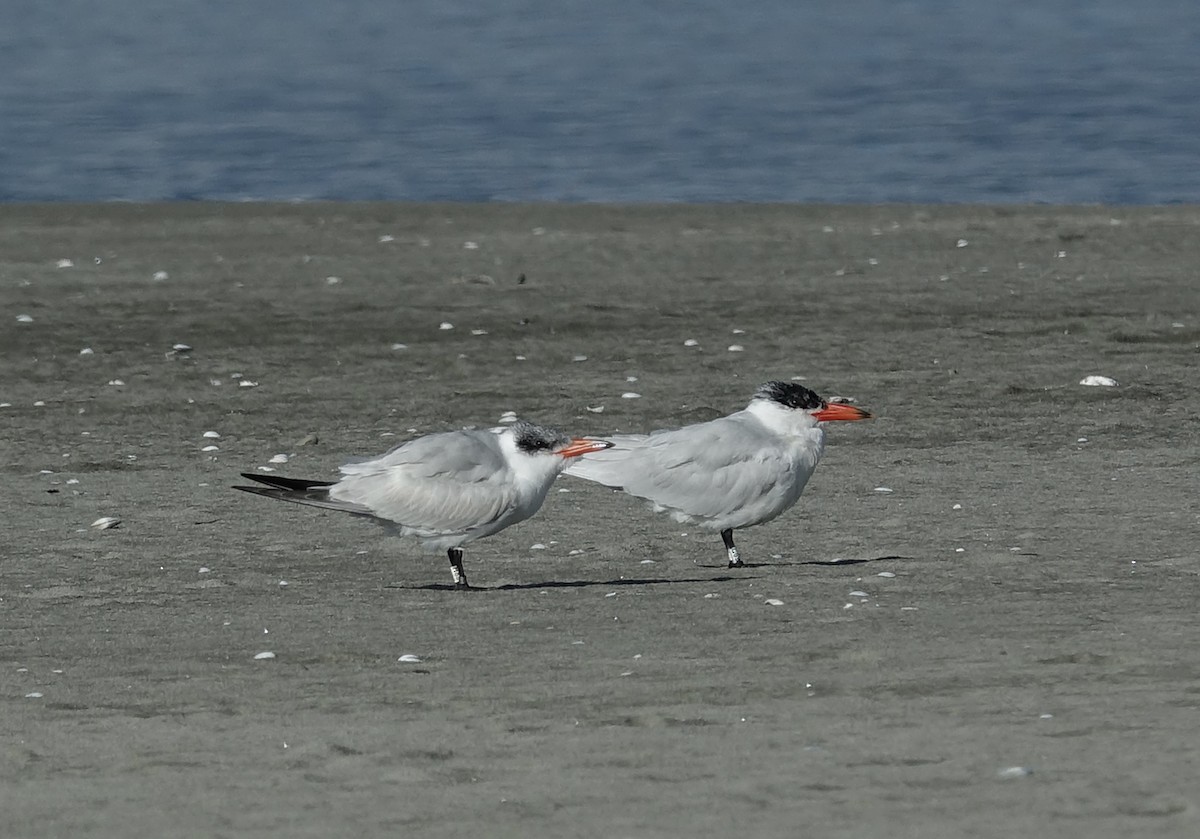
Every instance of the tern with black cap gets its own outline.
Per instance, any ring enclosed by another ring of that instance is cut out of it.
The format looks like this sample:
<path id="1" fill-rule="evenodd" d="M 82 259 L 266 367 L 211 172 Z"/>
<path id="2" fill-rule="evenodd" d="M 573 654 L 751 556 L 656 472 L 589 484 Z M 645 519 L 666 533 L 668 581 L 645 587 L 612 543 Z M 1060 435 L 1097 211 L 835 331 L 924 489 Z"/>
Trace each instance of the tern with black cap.
<path id="1" fill-rule="evenodd" d="M 379 522 L 400 535 L 416 537 L 426 549 L 447 552 L 456 588 L 470 588 L 463 567 L 463 545 L 500 531 L 534 515 L 542 505 L 553 482 L 573 458 L 611 447 L 604 440 L 572 438 L 559 431 L 522 420 L 502 429 L 464 430 L 433 434 L 404 442 L 379 458 L 343 465 L 339 481 L 310 481 L 245 472 L 242 476 L 265 486 L 234 486 L 240 490 L 272 498 L 358 515 Z"/>
<path id="2" fill-rule="evenodd" d="M 745 409 L 711 421 L 647 434 L 606 436 L 612 447 L 569 464 L 565 473 L 650 501 L 655 512 L 667 513 L 677 521 L 720 533 L 727 552 L 729 568 L 743 566 L 732 531 L 771 521 L 796 503 L 823 454 L 825 438 L 824 422 L 866 420 L 872 414 L 848 403 L 828 402 L 809 389 L 793 382 L 771 381 L 760 386 Z"/>

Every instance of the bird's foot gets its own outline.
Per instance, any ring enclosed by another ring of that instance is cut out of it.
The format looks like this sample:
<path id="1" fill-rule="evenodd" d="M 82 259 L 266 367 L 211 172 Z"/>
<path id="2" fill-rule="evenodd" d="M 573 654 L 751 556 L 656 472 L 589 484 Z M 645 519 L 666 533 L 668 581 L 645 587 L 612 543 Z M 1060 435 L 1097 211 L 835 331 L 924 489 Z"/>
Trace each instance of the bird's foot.
<path id="1" fill-rule="evenodd" d="M 739 568 L 745 566 L 737 549 L 733 544 L 731 531 L 722 532 L 722 536 L 725 540 L 727 551 L 729 568 Z"/>
<path id="2" fill-rule="evenodd" d="M 475 591 L 474 587 L 469 584 L 465 579 L 455 581 L 454 586 L 454 590 L 467 591 Z"/>

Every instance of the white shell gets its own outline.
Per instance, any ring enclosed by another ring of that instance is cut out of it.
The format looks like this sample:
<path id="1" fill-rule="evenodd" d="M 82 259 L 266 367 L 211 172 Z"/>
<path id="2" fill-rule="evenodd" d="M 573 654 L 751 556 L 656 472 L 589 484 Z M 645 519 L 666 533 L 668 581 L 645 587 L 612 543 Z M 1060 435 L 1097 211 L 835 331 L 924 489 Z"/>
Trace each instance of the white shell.
<path id="1" fill-rule="evenodd" d="M 1100 375 L 1088 375 L 1081 380 L 1079 384 L 1085 386 L 1093 386 L 1114 387 L 1118 386 L 1118 382 L 1111 378 Z"/>
<path id="2" fill-rule="evenodd" d="M 276 654 L 271 651 L 263 651 L 258 653 L 254 656 L 254 660 L 270 660 L 276 658 Z"/>
<path id="3" fill-rule="evenodd" d="M 1033 774 L 1032 768 L 1021 766 L 1013 766 L 999 770 L 998 777 L 1002 779 L 1013 779 L 1025 777 Z"/>
<path id="4" fill-rule="evenodd" d="M 91 527 L 103 530 L 104 529 L 113 529 L 120 525 L 121 521 L 118 517 L 106 516 L 98 519 L 91 523 Z"/>
<path id="5" fill-rule="evenodd" d="M 398 662 L 409 663 L 418 663 L 422 660 L 418 656 L 411 654 L 403 654 L 398 658 Z"/>

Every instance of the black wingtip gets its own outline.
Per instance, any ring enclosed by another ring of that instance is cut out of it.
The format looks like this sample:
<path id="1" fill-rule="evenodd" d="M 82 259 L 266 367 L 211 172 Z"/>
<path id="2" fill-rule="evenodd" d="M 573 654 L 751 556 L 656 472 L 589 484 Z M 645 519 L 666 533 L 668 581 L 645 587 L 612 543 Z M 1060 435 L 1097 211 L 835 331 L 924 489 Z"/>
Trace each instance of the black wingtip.
<path id="1" fill-rule="evenodd" d="M 242 477 L 270 487 L 300 492 L 332 486 L 336 482 L 328 481 L 318 481 L 290 478 L 279 476 L 257 473 L 240 473 Z M 248 489 L 244 487 L 234 487 L 237 488 Z"/>

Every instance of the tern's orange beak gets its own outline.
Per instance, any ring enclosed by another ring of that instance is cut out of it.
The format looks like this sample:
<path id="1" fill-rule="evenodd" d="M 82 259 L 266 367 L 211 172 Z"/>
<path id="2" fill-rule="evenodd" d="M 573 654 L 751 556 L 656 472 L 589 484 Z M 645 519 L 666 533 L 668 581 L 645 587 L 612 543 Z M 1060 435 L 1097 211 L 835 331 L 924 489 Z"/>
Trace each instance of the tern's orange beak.
<path id="1" fill-rule="evenodd" d="M 873 418 L 870 413 L 858 407 L 845 403 L 833 402 L 812 414 L 820 422 L 837 421 L 855 421 Z"/>
<path id="2" fill-rule="evenodd" d="M 578 438 L 574 438 L 567 446 L 557 452 L 562 458 L 571 458 L 610 448 L 615 444 L 602 440 Z"/>

